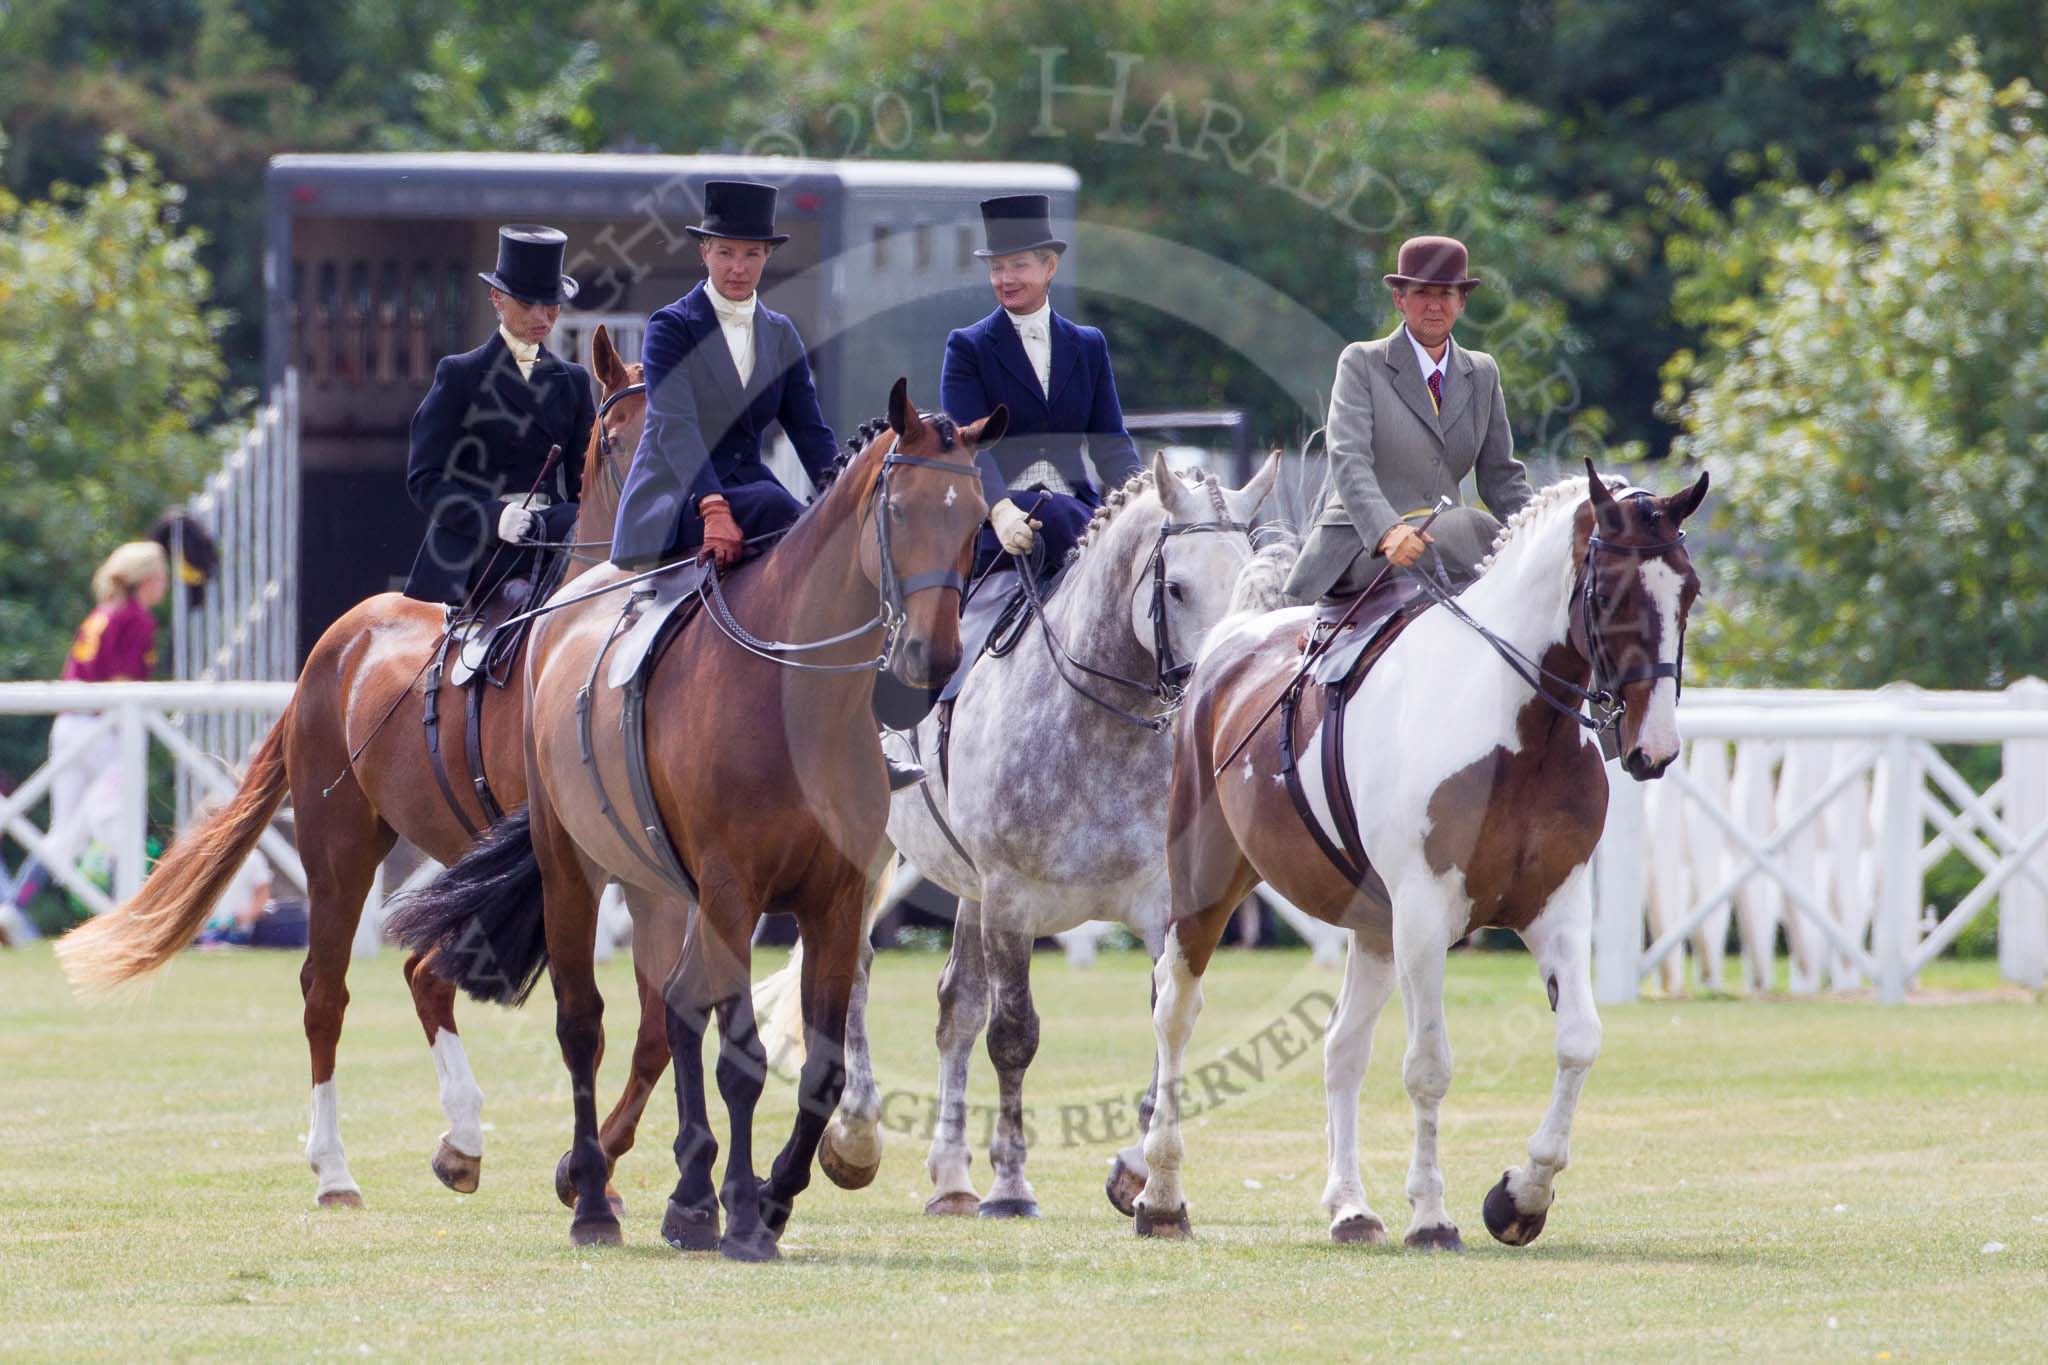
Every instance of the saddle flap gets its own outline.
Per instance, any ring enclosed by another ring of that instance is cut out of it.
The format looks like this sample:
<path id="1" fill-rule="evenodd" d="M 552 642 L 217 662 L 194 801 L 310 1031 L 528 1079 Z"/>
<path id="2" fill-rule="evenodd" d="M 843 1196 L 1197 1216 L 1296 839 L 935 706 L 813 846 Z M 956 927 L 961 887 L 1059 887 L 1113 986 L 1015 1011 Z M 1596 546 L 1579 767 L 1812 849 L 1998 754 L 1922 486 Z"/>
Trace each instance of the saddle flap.
<path id="1" fill-rule="evenodd" d="M 636 595 L 652 592 L 651 600 L 643 600 L 638 617 L 613 647 L 606 667 L 606 683 L 612 689 L 621 689 L 641 672 L 664 628 L 679 609 L 694 601 L 707 573 L 707 565 L 697 561 L 687 561 L 673 566 L 637 586 Z"/>
<path id="2" fill-rule="evenodd" d="M 1341 687 L 1349 680 L 1370 651 L 1387 633 L 1389 627 L 1422 593 L 1420 584 L 1408 574 L 1392 575 L 1353 610 L 1354 597 L 1318 603 L 1315 639 L 1325 642 L 1311 667 L 1311 679 L 1320 685 Z M 1350 612 L 1349 621 L 1343 621 L 1346 611 Z"/>

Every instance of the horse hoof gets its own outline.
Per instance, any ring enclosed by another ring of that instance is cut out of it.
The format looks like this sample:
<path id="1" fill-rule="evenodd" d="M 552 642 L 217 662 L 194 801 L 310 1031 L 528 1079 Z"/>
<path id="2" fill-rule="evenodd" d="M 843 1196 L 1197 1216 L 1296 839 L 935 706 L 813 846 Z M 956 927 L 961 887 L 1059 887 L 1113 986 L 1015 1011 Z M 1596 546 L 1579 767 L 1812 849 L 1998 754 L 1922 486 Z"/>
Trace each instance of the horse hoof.
<path id="1" fill-rule="evenodd" d="M 1486 1195 L 1483 1205 L 1483 1216 L 1487 1229 L 1495 1239 L 1509 1246 L 1524 1246 L 1534 1241 L 1543 1230 L 1547 1217 L 1547 1209 L 1530 1215 L 1520 1212 L 1507 1188 L 1508 1174 L 1504 1173 L 1502 1178 Z"/>
<path id="2" fill-rule="evenodd" d="M 1404 1238 L 1404 1243 L 1408 1248 L 1434 1252 L 1439 1251 L 1462 1252 L 1465 1248 L 1455 1225 L 1446 1224 L 1412 1231 Z"/>
<path id="3" fill-rule="evenodd" d="M 711 1251 L 720 1247 L 719 1213 L 715 1205 L 706 1209 L 692 1209 L 678 1204 L 671 1198 L 662 1224 L 661 1235 L 667 1244 L 680 1251 Z"/>
<path id="4" fill-rule="evenodd" d="M 345 1208 L 360 1209 L 364 1207 L 364 1202 L 359 1192 L 355 1190 L 338 1190 L 320 1193 L 317 1197 L 317 1206 L 324 1208 Z"/>
<path id="5" fill-rule="evenodd" d="M 571 1244 L 576 1247 L 595 1246 L 617 1246 L 622 1244 L 623 1239 L 619 1221 L 606 1210 L 604 1214 L 586 1219 L 579 1218 L 572 1223 L 571 1234 Z"/>
<path id="6" fill-rule="evenodd" d="M 577 1194 L 571 1171 L 571 1153 L 565 1152 L 558 1162 L 555 1173 L 555 1190 L 559 1200 L 567 1207 L 573 1209 L 576 1202 Z"/>
<path id="7" fill-rule="evenodd" d="M 472 1194 L 479 1188 L 480 1180 L 481 1156 L 471 1157 L 453 1148 L 444 1137 L 430 1162 L 432 1173 L 448 1188 L 460 1194 Z"/>
<path id="8" fill-rule="evenodd" d="M 1334 1224 L 1331 1229 L 1331 1237 L 1335 1243 L 1347 1245 L 1378 1245 L 1387 1243 L 1390 1239 L 1383 1222 L 1377 1218 L 1361 1214 L 1355 1214 Z"/>
<path id="9" fill-rule="evenodd" d="M 843 1189 L 856 1190 L 867 1187 L 875 1178 L 879 1170 L 879 1157 L 874 1163 L 862 1166 L 852 1163 L 841 1156 L 831 1139 L 831 1131 L 829 1128 L 820 1144 L 818 1156 L 820 1168 L 835 1185 Z"/>
<path id="10" fill-rule="evenodd" d="M 978 1213 L 980 1206 L 979 1198 L 970 1191 L 954 1191 L 933 1196 L 926 1204 L 924 1212 L 931 1216 L 971 1217 Z"/>
<path id="11" fill-rule="evenodd" d="M 1119 1155 L 1113 1162 L 1111 1171 L 1105 1183 L 1105 1193 L 1112 1206 L 1125 1217 L 1135 1216 L 1137 1198 L 1142 1192 L 1146 1180 L 1129 1168 Z"/>
<path id="12" fill-rule="evenodd" d="M 1185 1205 L 1169 1214 L 1154 1214 L 1141 1206 L 1136 1209 L 1134 1215 L 1135 1235 L 1163 1240 L 1192 1240 L 1193 1234 Z"/>
<path id="13" fill-rule="evenodd" d="M 728 1260 L 750 1263 L 760 1263 L 778 1260 L 780 1255 L 775 1236 L 764 1228 L 752 1236 L 741 1238 L 728 1235 L 718 1241 L 717 1246 L 721 1255 Z"/>
<path id="14" fill-rule="evenodd" d="M 1027 1198 L 993 1199 L 979 1203 L 978 1216 L 987 1219 L 1037 1219 L 1041 1215 L 1035 1200 Z"/>

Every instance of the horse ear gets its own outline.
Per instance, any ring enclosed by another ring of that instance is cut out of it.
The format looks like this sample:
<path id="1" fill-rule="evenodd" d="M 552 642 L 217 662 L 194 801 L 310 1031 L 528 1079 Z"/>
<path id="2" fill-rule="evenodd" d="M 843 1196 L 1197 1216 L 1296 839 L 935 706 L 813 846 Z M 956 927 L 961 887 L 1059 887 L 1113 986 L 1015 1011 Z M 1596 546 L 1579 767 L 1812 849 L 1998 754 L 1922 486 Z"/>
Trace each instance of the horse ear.
<path id="1" fill-rule="evenodd" d="M 593 335 L 591 345 L 592 367 L 604 393 L 609 394 L 624 386 L 628 381 L 626 368 L 605 325 L 600 322 Z"/>
<path id="2" fill-rule="evenodd" d="M 1158 499 L 1169 517 L 1187 519 L 1184 510 L 1188 501 L 1186 487 L 1167 463 L 1163 450 L 1156 450 L 1149 465 Z"/>
<path id="3" fill-rule="evenodd" d="M 906 377 L 899 377 L 891 389 L 888 406 L 888 417 L 891 428 L 898 434 L 899 444 L 910 444 L 922 433 L 923 424 L 915 407 L 909 400 Z"/>
<path id="4" fill-rule="evenodd" d="M 1688 489 L 1675 495 L 1666 502 L 1666 510 L 1675 523 L 1682 523 L 1696 512 L 1704 500 L 1709 487 L 1709 473 L 1703 469 L 1697 481 Z"/>
<path id="5" fill-rule="evenodd" d="M 1618 529 L 1621 523 L 1620 511 L 1611 491 L 1597 471 L 1591 458 L 1587 457 L 1585 462 L 1589 483 L 1589 499 L 1595 511 L 1596 522 L 1601 528 L 1611 531 Z"/>
<path id="6" fill-rule="evenodd" d="M 1007 405 L 999 403 L 995 409 L 982 420 L 961 429 L 960 436 L 968 445 L 978 447 L 992 445 L 999 441 L 1007 431 L 1009 416 Z"/>
<path id="7" fill-rule="evenodd" d="M 1238 519 L 1247 522 L 1252 521 L 1275 487 L 1281 464 L 1281 452 L 1276 448 L 1264 464 L 1241 489 L 1235 491 L 1232 497 Z"/>

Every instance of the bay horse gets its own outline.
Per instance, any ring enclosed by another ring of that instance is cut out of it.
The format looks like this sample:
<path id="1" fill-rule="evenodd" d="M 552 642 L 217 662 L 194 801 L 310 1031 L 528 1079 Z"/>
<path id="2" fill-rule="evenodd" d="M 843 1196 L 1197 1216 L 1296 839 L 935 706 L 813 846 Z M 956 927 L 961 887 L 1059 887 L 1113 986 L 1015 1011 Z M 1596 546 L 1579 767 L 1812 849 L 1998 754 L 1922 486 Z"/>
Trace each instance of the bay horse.
<path id="1" fill-rule="evenodd" d="M 1680 752 L 1676 705 L 1684 630 L 1698 587 L 1680 528 L 1705 499 L 1707 477 L 1672 497 L 1612 488 L 1587 463 L 1587 477 L 1546 488 L 1510 520 L 1477 583 L 1413 617 L 1357 685 L 1342 735 L 1342 771 L 1367 874 L 1351 881 L 1323 849 L 1355 846 L 1333 817 L 1323 763 L 1303 762 L 1300 774 L 1321 844 L 1286 794 L 1280 732 L 1291 716 L 1271 710 L 1298 670 L 1312 609 L 1283 611 L 1224 627 L 1199 666 L 1177 735 L 1167 848 L 1173 917 L 1154 976 L 1158 1103 L 1144 1140 L 1134 1228 L 1141 1235 L 1184 1238 L 1192 1232 L 1182 1187 L 1182 1059 L 1201 1006 L 1201 980 L 1232 912 L 1261 879 L 1315 917 L 1352 929 L 1345 979 L 1324 1043 L 1329 1171 L 1322 1198 L 1336 1242 L 1384 1242 L 1387 1230 L 1367 1200 L 1357 1155 L 1357 1109 L 1377 1015 L 1398 980 L 1408 1028 L 1403 1076 L 1416 1120 L 1406 1191 L 1413 1210 L 1408 1246 L 1458 1250 L 1463 1244 L 1447 1212 L 1437 1154 L 1438 1113 L 1453 1076 L 1442 994 L 1446 952 L 1457 939 L 1488 925 L 1516 930 L 1530 950 L 1556 1015 L 1556 1087 L 1523 1166 L 1508 1170 L 1483 1201 L 1485 1224 L 1498 1241 L 1522 1246 L 1541 1233 L 1567 1153 L 1577 1100 L 1602 1038 L 1590 982 L 1591 896 L 1588 864 L 1604 824 L 1607 788 L 1600 750 L 1588 732 L 1621 706 L 1617 740 L 1624 769 L 1637 781 L 1658 777 Z M 1314 687 L 1302 702 L 1302 755 L 1320 754 L 1323 701 Z M 1578 709 L 1589 701 L 1602 718 L 1589 721 Z"/>
<path id="2" fill-rule="evenodd" d="M 313 1090 L 306 1151 L 322 1206 L 360 1206 L 363 1197 L 345 1161 L 339 1129 L 336 1054 L 348 997 L 345 981 L 360 915 L 378 865 L 401 835 L 443 864 L 455 863 L 474 841 L 469 828 L 440 792 L 423 739 L 424 674 L 444 635 L 443 607 L 386 592 L 363 601 L 330 626 L 311 651 L 290 704 L 258 748 L 232 801 L 177 840 L 133 899 L 65 936 L 56 951 L 74 986 L 84 993 L 101 992 L 152 973 L 193 940 L 289 790 L 308 890 L 309 945 L 301 973 Z M 448 1125 L 429 1164 L 442 1183 L 465 1194 L 478 1188 L 483 1147 L 482 1094 L 465 1055 L 453 1013 L 454 989 L 412 954 L 403 971 L 429 1043 Z M 610 540 L 620 488 L 647 406 L 639 366 L 623 364 L 605 328 L 593 336 L 591 361 L 605 397 L 586 451 L 575 546 L 602 546 Z M 526 801 L 525 714 L 521 689 L 490 687 L 482 701 L 480 749 L 490 790 L 507 809 Z M 489 823 L 471 787 L 466 709 L 449 686 L 441 691 L 437 722 L 447 774 L 472 823 Z M 668 1063 L 659 1009 L 647 1008 L 631 1080 L 612 1121 L 630 1146 L 632 1123 Z M 574 580 L 596 557 L 572 547 L 568 576 Z"/>
<path id="3" fill-rule="evenodd" d="M 1111 494 L 1093 518 L 1039 621 L 1027 621 L 1015 643 L 974 662 L 945 726 L 935 711 L 914 732 L 918 756 L 930 771 L 923 787 L 895 794 L 888 823 L 888 844 L 960 900 L 949 955 L 939 980 L 937 1123 L 928 1154 L 929 1214 L 1036 1218 L 1040 1210 L 1025 1172 L 1027 1145 L 1022 1086 L 1040 1034 L 1029 982 L 1033 941 L 1095 919 L 1121 921 L 1157 956 L 1167 923 L 1166 805 L 1173 755 L 1170 721 L 1184 676 L 1212 628 L 1234 612 L 1278 606 L 1295 547 L 1282 543 L 1254 552 L 1253 524 L 1279 473 L 1276 454 L 1239 490 L 1208 477 L 1189 484 L 1156 455 L 1148 469 Z M 860 992 L 848 1028 L 849 1081 L 820 1158 L 836 1182 L 848 1163 L 871 1172 L 881 1157 L 880 1092 L 873 1079 Z M 994 1181 L 985 1200 L 975 1194 L 965 1133 L 969 1057 L 985 1024 L 1001 1099 L 988 1150 Z M 777 981 L 803 970 L 801 949 L 755 998 L 789 1000 Z M 772 1021 L 771 1044 L 786 1030 Z"/>
<path id="4" fill-rule="evenodd" d="M 844 1029 L 862 935 L 867 872 L 881 845 L 890 797 L 871 702 L 878 667 L 915 689 L 939 685 L 959 663 L 958 605 L 975 533 L 987 515 L 971 451 L 1001 437 L 1005 408 L 966 428 L 916 411 L 900 379 L 889 396 L 888 423 L 767 554 L 695 589 L 701 607 L 654 662 L 640 715 L 644 765 L 627 740 L 623 691 L 604 682 L 604 658 L 625 622 L 621 593 L 571 603 L 540 618 L 525 664 L 531 705 L 529 801 L 396 915 L 393 929 L 473 995 L 516 1004 L 546 966 L 553 974 L 559 1043 L 573 1085 L 572 1244 L 619 1243 L 621 1226 L 604 1193 L 609 1160 L 593 1107 L 603 1005 L 591 970 L 598 889 L 607 877 L 627 885 L 639 941 L 659 942 L 658 964 L 676 963 L 661 988 L 678 1096 L 677 1182 L 661 1227 L 670 1245 L 746 1260 L 771 1259 L 844 1086 Z M 749 993 L 750 944 L 759 916 L 776 909 L 795 913 L 806 956 L 800 995 L 808 1040 L 795 1127 L 764 1182 L 753 1175 L 752 1118 L 767 1072 Z M 716 1079 L 732 1119 L 723 1190 L 710 1183 L 716 1148 L 706 1111 L 702 1041 L 713 1013 L 721 1029 Z M 578 584 L 580 598 L 623 575 L 603 568 Z M 631 788 L 638 830 L 612 808 Z"/>

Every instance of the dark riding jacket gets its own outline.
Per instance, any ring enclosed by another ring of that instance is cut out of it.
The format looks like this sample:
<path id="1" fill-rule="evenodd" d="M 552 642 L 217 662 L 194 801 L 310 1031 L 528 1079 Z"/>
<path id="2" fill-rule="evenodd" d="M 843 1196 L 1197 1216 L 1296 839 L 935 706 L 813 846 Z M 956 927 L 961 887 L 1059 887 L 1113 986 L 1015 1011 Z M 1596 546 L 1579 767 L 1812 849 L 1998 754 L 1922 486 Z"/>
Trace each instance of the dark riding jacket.
<path id="1" fill-rule="evenodd" d="M 500 543 L 496 529 L 504 506 L 520 502 L 534 486 L 551 446 L 560 445 L 563 454 L 541 489 L 554 504 L 538 512 L 541 539 L 558 542 L 570 540 L 577 515 L 582 465 L 595 420 L 594 390 L 588 371 L 541 348 L 529 378 L 523 376 L 502 336 L 495 329 L 487 342 L 474 350 L 440 360 L 433 384 L 412 420 L 406 481 L 408 492 L 430 523 L 405 587 L 406 597 L 453 604 L 463 602 Z M 533 552 L 506 553 L 496 557 L 493 578 L 501 579 L 529 567 Z"/>
<path id="2" fill-rule="evenodd" d="M 615 563 L 634 567 L 668 558 L 702 540 L 702 527 L 697 505 L 701 497 L 764 483 L 781 486 L 761 457 L 769 428 L 779 423 L 813 482 L 821 487 L 837 455 L 836 438 L 822 415 L 807 354 L 793 322 L 756 301 L 753 330 L 754 360 L 750 381 L 743 387 L 705 285 L 700 283 L 681 299 L 652 314 L 641 348 L 649 403 L 644 428 L 620 497 L 612 554 Z M 733 496 L 735 515 L 743 511 L 741 497 Z"/>
<path id="3" fill-rule="evenodd" d="M 945 411 L 963 426 L 983 419 L 999 405 L 1008 405 L 1009 421 L 1003 440 L 975 456 L 982 471 L 985 499 L 991 505 L 1007 496 L 1013 481 L 1037 460 L 1052 462 L 1083 502 L 1095 507 L 1101 499 L 1083 461 L 1084 450 L 1108 487 L 1115 488 L 1140 471 L 1134 442 L 1125 427 L 1103 333 L 1051 313 L 1050 384 L 1041 388 L 1022 341 L 1006 310 L 1000 308 L 973 325 L 949 333 L 942 367 L 941 400 Z"/>

